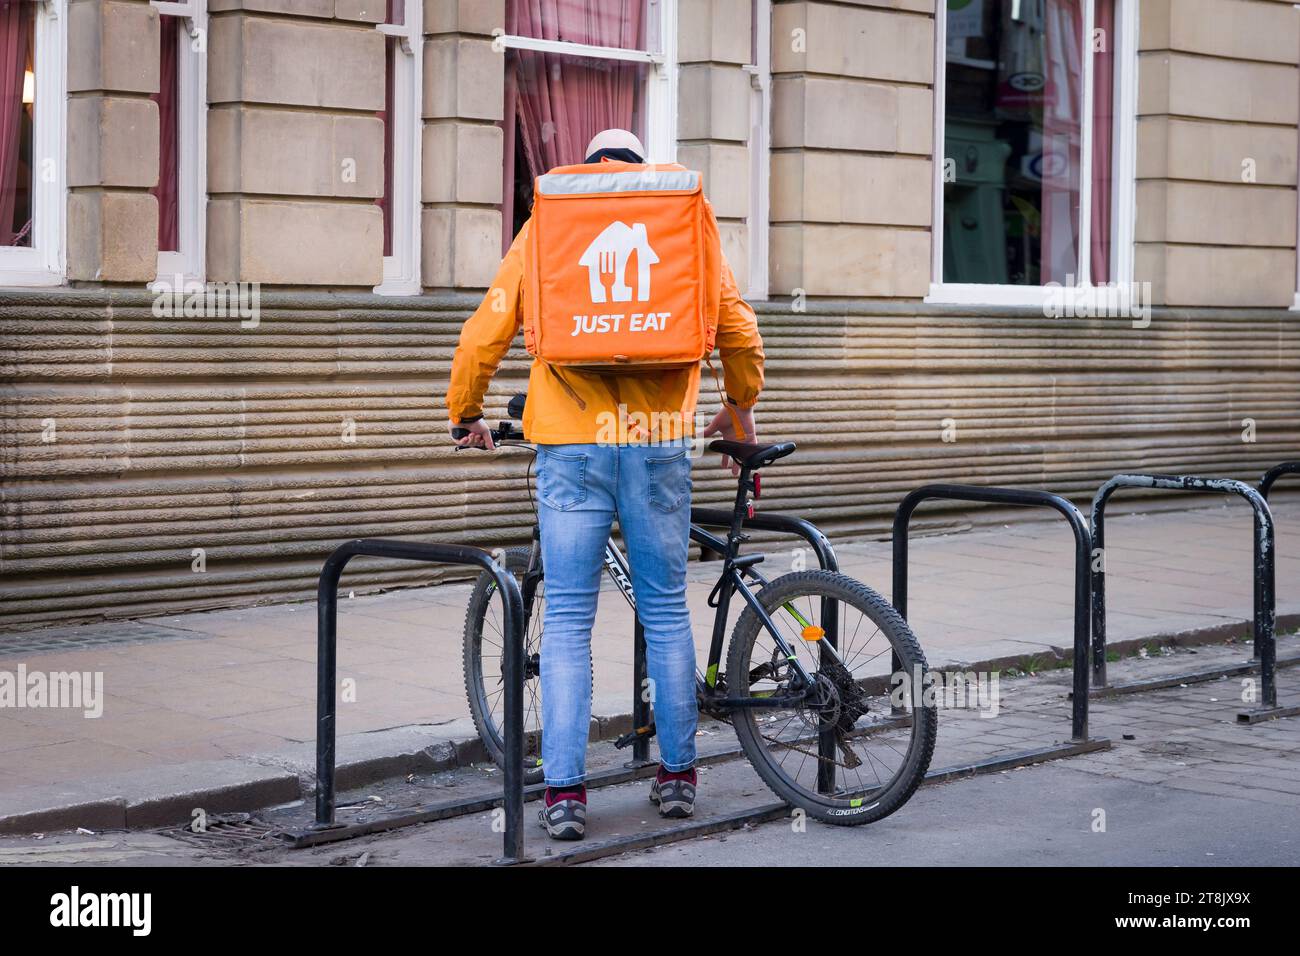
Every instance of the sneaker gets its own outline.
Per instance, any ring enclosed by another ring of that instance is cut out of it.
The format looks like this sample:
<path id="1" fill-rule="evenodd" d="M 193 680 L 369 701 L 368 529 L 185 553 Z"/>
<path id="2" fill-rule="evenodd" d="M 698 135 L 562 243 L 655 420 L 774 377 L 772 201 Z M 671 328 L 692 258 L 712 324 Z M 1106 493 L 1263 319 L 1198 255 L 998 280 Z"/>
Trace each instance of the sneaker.
<path id="1" fill-rule="evenodd" d="M 585 785 L 554 788 L 548 786 L 545 793 L 544 804 L 539 811 L 539 820 L 553 839 L 562 840 L 581 840 L 585 833 L 586 807 Z"/>
<path id="2" fill-rule="evenodd" d="M 697 774 L 694 768 L 684 771 L 676 772 L 668 771 L 660 766 L 649 795 L 650 802 L 658 804 L 661 816 L 672 818 L 684 818 L 693 815 L 697 784 Z"/>

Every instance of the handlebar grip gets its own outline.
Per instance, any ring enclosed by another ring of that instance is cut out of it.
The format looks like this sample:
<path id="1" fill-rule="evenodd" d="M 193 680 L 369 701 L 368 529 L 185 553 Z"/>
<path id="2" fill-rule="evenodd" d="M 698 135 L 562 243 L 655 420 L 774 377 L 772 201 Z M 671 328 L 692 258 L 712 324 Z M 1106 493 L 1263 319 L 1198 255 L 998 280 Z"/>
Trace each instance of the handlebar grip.
<path id="1" fill-rule="evenodd" d="M 491 435 L 493 443 L 498 446 L 505 441 L 525 441 L 523 432 L 507 422 L 502 422 L 498 428 L 491 430 Z M 451 432 L 452 438 L 458 441 L 472 434 L 469 429 L 453 426 Z M 462 450 L 466 448 L 479 446 L 458 446 L 455 450 Z"/>

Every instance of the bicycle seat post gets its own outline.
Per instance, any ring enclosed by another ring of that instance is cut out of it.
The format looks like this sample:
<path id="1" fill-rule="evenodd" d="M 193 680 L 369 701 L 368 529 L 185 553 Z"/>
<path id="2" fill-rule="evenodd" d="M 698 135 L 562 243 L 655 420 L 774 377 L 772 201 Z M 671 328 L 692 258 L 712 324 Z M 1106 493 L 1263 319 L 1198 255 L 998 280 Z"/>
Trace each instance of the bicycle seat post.
<path id="1" fill-rule="evenodd" d="M 748 535 L 744 534 L 742 528 L 745 520 L 753 516 L 753 500 L 751 496 L 754 490 L 754 485 L 749 467 L 742 465 L 738 481 L 737 492 L 733 512 L 733 516 L 728 539 L 734 557 L 740 543 L 748 540 Z"/>

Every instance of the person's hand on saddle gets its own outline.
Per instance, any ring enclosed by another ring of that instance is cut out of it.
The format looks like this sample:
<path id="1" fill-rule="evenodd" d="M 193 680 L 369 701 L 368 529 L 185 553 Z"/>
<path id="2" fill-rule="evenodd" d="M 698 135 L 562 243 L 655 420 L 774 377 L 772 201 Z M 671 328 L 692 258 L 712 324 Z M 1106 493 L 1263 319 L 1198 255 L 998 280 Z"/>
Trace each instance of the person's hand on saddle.
<path id="1" fill-rule="evenodd" d="M 743 409 L 726 403 L 703 432 L 703 437 L 717 436 L 729 440 L 756 443 L 757 438 L 753 407 Z M 721 467 L 730 469 L 733 476 L 739 476 L 740 465 L 725 454 L 721 458 Z M 744 433 L 742 438 L 737 431 L 737 420 Z"/>
<path id="2" fill-rule="evenodd" d="M 458 446 L 494 450 L 496 446 L 493 441 L 492 432 L 486 421 L 480 418 L 476 421 L 461 423 L 449 420 L 449 433 Z M 459 429 L 467 430 L 470 434 L 458 438 L 455 433 Z"/>

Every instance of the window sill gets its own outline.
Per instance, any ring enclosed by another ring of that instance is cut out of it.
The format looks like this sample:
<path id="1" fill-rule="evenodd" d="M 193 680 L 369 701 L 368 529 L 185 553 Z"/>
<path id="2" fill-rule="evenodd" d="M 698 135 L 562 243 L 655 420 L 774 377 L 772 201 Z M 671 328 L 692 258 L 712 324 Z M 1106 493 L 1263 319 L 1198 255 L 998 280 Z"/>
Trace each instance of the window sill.
<path id="1" fill-rule="evenodd" d="M 46 287 L 61 286 L 65 284 L 65 278 L 61 273 L 43 269 L 0 269 L 0 287 Z"/>
<path id="2" fill-rule="evenodd" d="M 420 295 L 423 290 L 418 280 L 402 279 L 400 280 L 386 280 L 372 290 L 375 295 L 386 296 L 413 296 Z"/>
<path id="3" fill-rule="evenodd" d="M 1134 308 L 1150 307 L 1149 284 L 1128 283 L 1097 286 L 1027 286 L 951 283 L 933 283 L 923 301 L 928 304 L 972 306 L 1017 306 L 1043 309 L 1045 315 L 1131 315 Z"/>
<path id="4" fill-rule="evenodd" d="M 1063 287 L 957 283 L 932 283 L 923 301 L 932 304 L 967 305 L 995 305 L 1040 306 L 1046 303 L 1053 294 L 1059 296 L 1066 291 Z"/>

